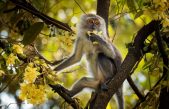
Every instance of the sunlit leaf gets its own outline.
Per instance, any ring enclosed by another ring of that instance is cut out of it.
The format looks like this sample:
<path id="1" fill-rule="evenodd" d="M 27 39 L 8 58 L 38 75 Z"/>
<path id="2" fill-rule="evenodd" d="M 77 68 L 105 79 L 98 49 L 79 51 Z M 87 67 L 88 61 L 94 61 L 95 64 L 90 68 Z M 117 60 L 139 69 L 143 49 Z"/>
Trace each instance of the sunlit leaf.
<path id="1" fill-rule="evenodd" d="M 43 29 L 44 23 L 42 22 L 38 22 L 29 27 L 29 29 L 24 32 L 24 37 L 22 41 L 23 44 L 26 45 L 30 44 L 31 43 L 35 40 L 37 36 L 41 31 Z"/>

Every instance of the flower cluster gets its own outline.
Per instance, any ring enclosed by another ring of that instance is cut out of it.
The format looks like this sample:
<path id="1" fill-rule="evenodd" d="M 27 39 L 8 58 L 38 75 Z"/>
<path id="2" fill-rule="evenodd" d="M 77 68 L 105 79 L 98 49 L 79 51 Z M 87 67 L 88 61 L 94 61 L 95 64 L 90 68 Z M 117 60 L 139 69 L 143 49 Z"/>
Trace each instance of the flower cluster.
<path id="1" fill-rule="evenodd" d="M 28 57 L 26 62 L 19 59 L 25 59 L 26 56 L 25 56 L 23 51 L 24 47 L 22 44 L 12 44 L 8 43 L 7 42 L 8 46 L 6 49 L 2 49 L 1 52 L 1 54 L 3 62 L 0 62 L 3 64 L 0 64 L 0 78 L 8 74 L 6 73 L 11 73 L 11 70 L 14 75 L 18 75 L 23 76 L 23 81 L 20 85 L 20 90 L 19 97 L 21 100 L 25 100 L 29 102 L 27 103 L 35 104 L 35 105 L 44 103 L 47 99 L 52 97 L 56 95 L 55 94 L 53 90 L 47 84 L 50 82 L 55 84 L 59 82 L 58 81 L 55 71 L 54 73 L 48 65 L 47 65 L 43 59 L 39 59 L 38 57 Z M 21 68 L 21 70 L 17 70 L 19 69 L 20 66 Z"/>
<path id="2" fill-rule="evenodd" d="M 14 65 L 16 60 L 18 60 L 18 58 L 15 54 L 11 53 L 6 59 L 6 65 L 9 66 Z"/>
<path id="3" fill-rule="evenodd" d="M 4 55 L 5 56 L 3 56 L 6 61 L 6 66 L 12 66 L 16 64 L 16 61 L 19 61 L 17 54 L 18 56 L 18 54 L 23 55 L 23 47 L 25 47 L 21 44 L 12 44 L 12 47 L 9 49 L 10 53 L 6 53 L 5 51 Z"/>
<path id="4" fill-rule="evenodd" d="M 46 98 L 45 90 L 45 86 L 43 85 L 38 85 L 30 83 L 26 84 L 27 83 L 23 83 L 19 85 L 21 86 L 20 87 L 21 91 L 19 97 L 21 100 L 27 100 L 29 103 L 34 104 L 41 104 L 45 102 Z"/>
<path id="5" fill-rule="evenodd" d="M 57 81 L 56 77 L 56 73 L 52 72 L 52 71 L 44 61 L 44 60 L 37 58 L 39 57 L 34 57 L 28 65 L 26 66 L 24 74 L 23 83 L 20 84 L 20 92 L 19 97 L 21 100 L 25 100 L 29 102 L 27 103 L 35 104 L 35 105 L 44 103 L 47 99 L 53 97 L 55 94 L 53 90 L 46 84 L 49 83 L 49 80 L 53 82 L 54 80 L 55 82 Z M 50 75 L 50 79 L 49 77 Z"/>
<path id="6" fill-rule="evenodd" d="M 21 54 L 23 54 L 23 47 L 25 47 L 21 44 L 13 44 L 12 48 L 14 53 Z"/>
<path id="7" fill-rule="evenodd" d="M 162 20 L 163 27 L 168 27 L 169 25 L 169 17 L 168 13 L 169 15 L 168 11 L 169 3 L 167 0 L 152 0 L 151 6 L 146 8 L 144 12 L 144 14 L 149 16 L 156 20 Z"/>
<path id="8" fill-rule="evenodd" d="M 34 83 L 38 75 L 40 74 L 37 70 L 37 68 L 33 67 L 33 63 L 29 63 L 27 67 L 25 68 L 24 79 L 27 83 Z"/>

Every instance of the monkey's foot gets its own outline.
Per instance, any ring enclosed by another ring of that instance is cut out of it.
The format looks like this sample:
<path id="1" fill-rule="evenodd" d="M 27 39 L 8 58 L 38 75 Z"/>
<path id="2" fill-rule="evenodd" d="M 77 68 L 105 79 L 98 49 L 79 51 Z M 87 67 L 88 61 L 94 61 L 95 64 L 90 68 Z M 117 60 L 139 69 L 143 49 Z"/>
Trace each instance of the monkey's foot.
<path id="1" fill-rule="evenodd" d="M 101 83 L 101 90 L 106 91 L 108 91 L 108 87 L 107 84 L 103 83 L 102 85 Z"/>

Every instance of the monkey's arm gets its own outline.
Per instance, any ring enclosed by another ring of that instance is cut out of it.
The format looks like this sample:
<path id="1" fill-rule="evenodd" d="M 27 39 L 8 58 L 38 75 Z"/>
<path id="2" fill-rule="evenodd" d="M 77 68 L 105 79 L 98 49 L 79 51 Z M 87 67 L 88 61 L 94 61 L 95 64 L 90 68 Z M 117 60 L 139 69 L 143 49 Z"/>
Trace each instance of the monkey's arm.
<path id="1" fill-rule="evenodd" d="M 112 46 L 113 45 L 109 43 L 103 39 L 99 36 L 94 34 L 90 35 L 92 36 L 87 36 L 88 40 L 91 40 L 89 41 L 93 42 L 94 45 L 97 46 L 98 50 L 105 54 L 107 56 L 113 59 L 115 59 L 116 55 L 116 54 Z"/>
<path id="2" fill-rule="evenodd" d="M 75 45 L 73 54 L 67 59 L 53 69 L 56 71 L 58 71 L 70 66 L 80 61 L 83 53 L 83 43 L 82 39 L 79 38 L 81 37 L 77 38 Z"/>

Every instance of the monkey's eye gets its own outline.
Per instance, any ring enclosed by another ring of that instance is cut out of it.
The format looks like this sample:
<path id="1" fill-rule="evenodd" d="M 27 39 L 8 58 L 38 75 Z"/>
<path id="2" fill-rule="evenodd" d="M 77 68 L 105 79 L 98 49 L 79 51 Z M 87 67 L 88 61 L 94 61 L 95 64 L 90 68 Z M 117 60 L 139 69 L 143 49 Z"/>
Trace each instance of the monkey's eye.
<path id="1" fill-rule="evenodd" d="M 95 20 L 94 22 L 97 26 L 98 25 L 100 24 L 99 20 Z"/>
<path id="2" fill-rule="evenodd" d="M 88 24 L 92 24 L 93 23 L 93 19 L 88 19 L 87 22 Z"/>

